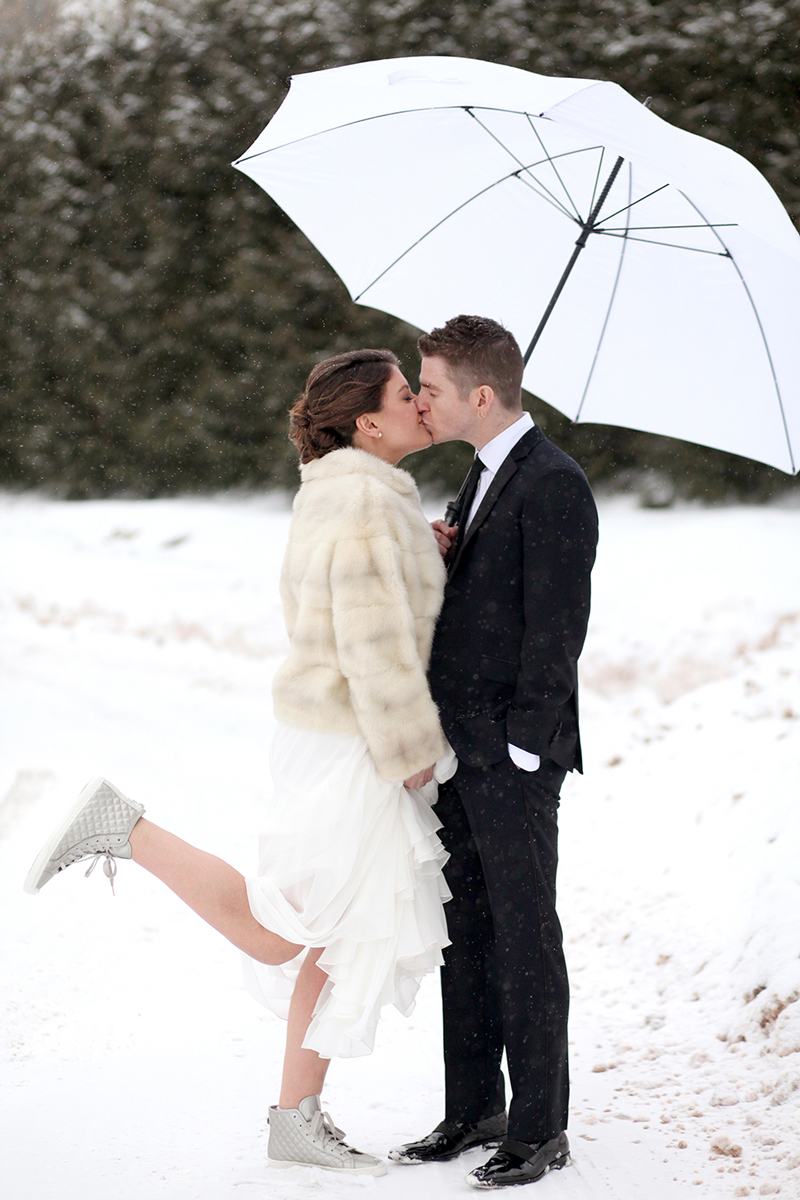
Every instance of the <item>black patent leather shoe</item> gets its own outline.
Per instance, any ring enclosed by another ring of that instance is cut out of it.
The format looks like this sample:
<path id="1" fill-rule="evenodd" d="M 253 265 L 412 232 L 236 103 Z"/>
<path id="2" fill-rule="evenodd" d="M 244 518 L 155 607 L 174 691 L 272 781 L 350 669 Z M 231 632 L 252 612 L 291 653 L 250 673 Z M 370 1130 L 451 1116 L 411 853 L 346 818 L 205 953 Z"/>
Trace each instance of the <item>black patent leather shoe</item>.
<path id="1" fill-rule="evenodd" d="M 529 1144 L 509 1139 L 502 1142 L 497 1152 L 485 1163 L 466 1176 L 466 1182 L 475 1187 L 485 1189 L 521 1185 L 537 1181 L 550 1171 L 564 1167 L 569 1161 L 569 1145 L 566 1133 L 561 1132 L 557 1137 L 545 1142 Z"/>
<path id="2" fill-rule="evenodd" d="M 408 1143 L 390 1150 L 388 1157 L 393 1162 L 404 1164 L 416 1164 L 447 1161 L 457 1156 L 466 1150 L 476 1146 L 492 1148 L 500 1145 L 507 1133 L 507 1116 L 504 1112 L 480 1121 L 471 1123 L 445 1119 L 426 1137 L 416 1142 Z"/>

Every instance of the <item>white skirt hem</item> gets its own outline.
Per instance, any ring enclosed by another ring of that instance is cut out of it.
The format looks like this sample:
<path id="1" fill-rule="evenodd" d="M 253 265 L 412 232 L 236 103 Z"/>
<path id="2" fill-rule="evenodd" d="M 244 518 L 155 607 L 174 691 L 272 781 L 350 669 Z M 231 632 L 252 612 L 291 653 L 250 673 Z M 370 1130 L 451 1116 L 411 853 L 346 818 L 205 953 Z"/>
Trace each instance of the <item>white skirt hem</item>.
<path id="1" fill-rule="evenodd" d="M 245 879 L 250 908 L 260 924 L 304 949 L 294 959 L 274 968 L 243 956 L 244 983 L 253 996 L 285 1020 L 297 975 L 308 948 L 325 948 L 317 963 L 328 975 L 303 1044 L 326 1058 L 355 1056 L 372 1052 L 380 1010 L 390 1003 L 406 1016 L 412 1011 L 421 978 L 442 963 L 442 949 L 449 944 L 443 906 L 450 897 L 441 869 L 448 856 L 435 832 L 442 826 L 431 807 L 436 797 L 436 781 L 417 792 L 380 778 L 362 737 L 317 732 L 279 724 L 272 744 L 271 763 L 274 788 L 267 828 L 260 838 L 259 874 Z M 451 755 L 436 766 L 439 782 L 455 773 L 456 759 Z"/>

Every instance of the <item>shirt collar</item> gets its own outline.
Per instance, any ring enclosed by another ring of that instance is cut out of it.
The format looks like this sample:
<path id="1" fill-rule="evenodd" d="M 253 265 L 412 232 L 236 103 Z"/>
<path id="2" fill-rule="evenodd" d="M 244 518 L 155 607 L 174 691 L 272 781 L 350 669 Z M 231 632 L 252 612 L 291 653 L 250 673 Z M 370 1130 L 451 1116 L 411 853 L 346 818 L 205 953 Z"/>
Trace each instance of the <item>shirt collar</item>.
<path id="1" fill-rule="evenodd" d="M 534 427 L 534 423 L 530 414 L 526 410 L 520 418 L 487 443 L 477 454 L 483 466 L 495 474 L 512 449 L 528 430 Z"/>

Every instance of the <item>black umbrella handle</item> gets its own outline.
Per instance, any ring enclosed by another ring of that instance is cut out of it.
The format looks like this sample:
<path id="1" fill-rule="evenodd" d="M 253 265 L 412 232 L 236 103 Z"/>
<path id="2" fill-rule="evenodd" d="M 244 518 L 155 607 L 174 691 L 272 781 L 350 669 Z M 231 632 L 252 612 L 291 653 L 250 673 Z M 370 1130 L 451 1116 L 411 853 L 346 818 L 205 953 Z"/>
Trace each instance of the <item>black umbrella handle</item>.
<path id="1" fill-rule="evenodd" d="M 621 155 L 617 160 L 590 215 L 582 227 L 581 233 L 575 244 L 575 249 L 549 302 L 524 356 L 524 366 L 527 364 L 580 253 L 587 243 L 589 235 L 593 232 L 600 211 L 623 163 L 624 159 Z"/>

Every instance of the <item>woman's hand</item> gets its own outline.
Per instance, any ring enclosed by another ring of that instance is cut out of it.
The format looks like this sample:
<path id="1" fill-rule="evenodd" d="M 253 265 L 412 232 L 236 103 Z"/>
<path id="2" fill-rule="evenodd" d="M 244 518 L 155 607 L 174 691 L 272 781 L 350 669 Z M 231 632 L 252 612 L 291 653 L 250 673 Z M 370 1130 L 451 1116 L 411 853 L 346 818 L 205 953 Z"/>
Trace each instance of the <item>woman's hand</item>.
<path id="1" fill-rule="evenodd" d="M 404 780 L 404 787 L 411 789 L 420 789 L 432 780 L 433 776 L 434 764 L 429 767 L 419 772 Z"/>
<path id="2" fill-rule="evenodd" d="M 448 556 L 451 552 L 457 532 L 457 526 L 448 526 L 444 520 L 433 521 L 431 526 L 435 535 L 440 553 L 443 559 L 447 560 Z"/>

